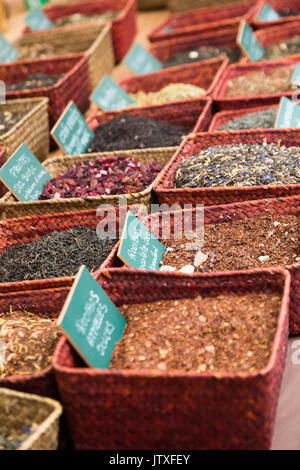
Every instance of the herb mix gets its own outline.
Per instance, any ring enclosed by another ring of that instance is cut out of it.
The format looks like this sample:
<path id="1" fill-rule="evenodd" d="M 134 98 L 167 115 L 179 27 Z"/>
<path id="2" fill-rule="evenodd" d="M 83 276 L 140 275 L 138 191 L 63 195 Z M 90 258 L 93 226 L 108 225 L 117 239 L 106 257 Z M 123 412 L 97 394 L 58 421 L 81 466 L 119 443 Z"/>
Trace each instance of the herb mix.
<path id="1" fill-rule="evenodd" d="M 79 225 L 69 230 L 58 232 L 54 231 L 50 235 L 39 238 L 31 243 L 15 245 L 7 248 L 0 258 L 0 282 L 15 282 L 29 280 L 75 276 L 83 263 L 91 271 L 97 270 L 110 253 L 117 241 L 112 239 L 98 239 L 96 231 L 86 227 Z"/>
<path id="2" fill-rule="evenodd" d="M 0 134 L 4 134 L 14 127 L 17 123 L 20 120 L 24 117 L 24 113 L 18 113 L 9 111 L 5 111 L 0 113 Z"/>
<path id="3" fill-rule="evenodd" d="M 39 88 L 50 87 L 59 81 L 63 76 L 62 74 L 58 75 L 51 75 L 44 73 L 37 73 L 26 76 L 28 77 L 19 82 L 12 84 L 7 83 L 6 87 L 7 91 L 16 91 L 26 89 L 34 89 Z"/>
<path id="4" fill-rule="evenodd" d="M 120 14 L 122 12 L 118 11 L 108 11 L 102 14 L 86 15 L 85 15 L 78 13 L 77 13 L 59 18 L 58 19 L 53 21 L 54 24 L 59 27 L 62 26 L 70 25 L 83 24 L 89 22 L 101 22 L 112 19 L 116 19 Z"/>
<path id="5" fill-rule="evenodd" d="M 35 423 L 31 425 L 23 428 L 22 431 L 16 432 L 17 431 L 12 431 L 1 424 L 0 427 L 0 450 L 17 450 L 27 438 L 39 428 L 38 424 Z"/>
<path id="6" fill-rule="evenodd" d="M 172 83 L 163 88 L 157 92 L 149 92 L 147 93 L 142 90 L 130 96 L 136 101 L 135 106 L 145 106 L 161 104 L 171 101 L 176 100 L 181 100 L 191 98 L 195 98 L 201 96 L 205 94 L 205 90 L 197 86 L 191 84 L 177 83 Z"/>
<path id="7" fill-rule="evenodd" d="M 219 47 L 213 46 L 204 46 L 197 49 L 188 51 L 179 52 L 170 57 L 164 64 L 164 68 L 191 63 L 207 60 L 220 57 L 223 53 L 227 55 L 230 63 L 238 62 L 241 56 L 241 51 L 237 48 Z"/>
<path id="8" fill-rule="evenodd" d="M 266 109 L 255 112 L 249 112 L 239 117 L 233 119 L 218 127 L 218 130 L 233 130 L 233 131 L 245 129 L 262 128 L 274 128 L 275 123 L 278 110 L 277 108 L 269 108 L 271 109 Z"/>
<path id="9" fill-rule="evenodd" d="M 151 184 L 162 169 L 161 165 L 152 161 L 148 163 L 144 164 L 130 157 L 117 157 L 110 156 L 92 161 L 86 161 L 77 165 L 73 165 L 69 170 L 63 173 L 49 182 L 40 197 L 41 200 L 50 199 L 56 199 L 76 197 L 86 197 L 91 196 L 133 193 L 141 191 L 147 188 Z"/>
<path id="10" fill-rule="evenodd" d="M 142 304 L 123 306 L 120 310 L 127 322 L 123 337 L 117 345 L 112 356 L 110 368 L 117 369 L 133 369 L 137 370 L 156 369 L 161 371 L 176 370 L 182 370 L 187 372 L 224 371 L 232 372 L 245 371 L 256 371 L 266 366 L 270 357 L 280 309 L 280 296 L 276 294 L 262 293 L 240 296 L 221 295 L 217 297 L 198 297 L 190 299 L 166 300 Z"/>
<path id="11" fill-rule="evenodd" d="M 262 60 L 266 59 L 269 60 L 275 60 L 284 57 L 300 53 L 300 35 L 296 35 L 296 36 L 273 45 L 265 48 L 265 53 Z"/>

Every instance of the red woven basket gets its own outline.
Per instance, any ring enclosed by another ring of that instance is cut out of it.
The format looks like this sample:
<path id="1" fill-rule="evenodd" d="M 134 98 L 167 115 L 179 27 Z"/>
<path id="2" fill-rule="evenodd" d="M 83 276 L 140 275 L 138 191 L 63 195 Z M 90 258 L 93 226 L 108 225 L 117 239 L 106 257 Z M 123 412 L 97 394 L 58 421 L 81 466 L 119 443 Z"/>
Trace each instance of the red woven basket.
<path id="1" fill-rule="evenodd" d="M 125 110 L 106 112 L 99 111 L 90 116 L 87 121 L 93 131 L 98 125 L 107 123 L 110 120 L 124 114 L 134 115 L 165 122 L 181 127 L 188 132 L 192 130 L 197 131 L 206 131 L 212 116 L 212 99 L 204 97 L 196 100 L 181 101 L 159 105 L 137 108 L 129 108 Z"/>
<path id="2" fill-rule="evenodd" d="M 280 25 L 258 30 L 254 33 L 256 37 L 263 47 L 267 47 L 281 42 L 296 36 L 300 35 L 300 16 L 298 20 L 291 23 L 287 23 Z M 283 59 L 287 59 L 298 58 L 298 62 L 300 59 L 300 53 L 292 55 L 290 55 L 283 58 Z M 246 63 L 251 62 L 249 58 L 245 55 L 241 58 L 242 63 Z"/>
<path id="3" fill-rule="evenodd" d="M 154 191 L 160 204 L 165 203 L 170 205 L 175 204 L 182 206 L 185 204 L 194 204 L 217 205 L 241 201 L 261 199 L 271 197 L 279 197 L 290 196 L 300 194 L 300 184 L 253 186 L 219 187 L 205 188 L 173 188 L 173 179 L 178 168 L 183 161 L 209 147 L 217 145 L 235 144 L 242 143 L 247 144 L 260 143 L 266 140 L 268 143 L 281 141 L 281 145 L 292 146 L 300 146 L 300 130 L 296 128 L 294 129 L 259 129 L 236 131 L 218 131 L 207 133 L 202 133 L 192 134 L 186 137 L 167 166 L 162 171 L 154 187 Z"/>
<path id="4" fill-rule="evenodd" d="M 276 409 L 286 354 L 287 338 L 289 290 L 290 279 L 287 271 L 273 269 L 260 271 L 215 275 L 176 276 L 166 273 L 149 273 L 108 270 L 109 279 L 99 274 L 99 282 L 116 305 L 150 302 L 162 299 L 191 298 L 198 295 L 213 296 L 224 294 L 242 295 L 251 292 L 279 292 L 282 296 L 282 303 L 278 321 L 278 326 L 269 363 L 265 368 L 256 372 L 224 373 L 188 373 L 177 371 L 96 370 L 85 367 L 65 338 L 61 339 L 55 351 L 53 362 L 59 391 L 70 428 L 74 445 L 76 449 L 214 449 L 268 449 L 271 445 Z"/>
<path id="5" fill-rule="evenodd" d="M 251 22 L 252 26 L 256 29 L 262 29 L 274 26 L 280 26 L 284 24 L 299 20 L 299 16 L 291 15 L 293 16 L 283 17 L 277 20 L 271 21 L 263 21 L 259 20 L 260 14 L 265 3 L 265 1 L 259 1 L 257 4 L 252 16 Z M 279 14 L 285 11 L 297 12 L 296 11 L 300 12 L 300 0 L 268 0 L 268 4 L 276 10 Z"/>
<path id="6" fill-rule="evenodd" d="M 265 215 L 298 215 L 300 208 L 300 196 L 292 197 L 255 200 L 215 206 L 204 206 L 204 231 L 206 225 L 213 224 L 222 223 Z M 180 211 L 170 211 L 165 219 L 162 212 L 156 212 L 141 220 L 148 228 L 163 244 L 165 237 L 173 237 L 174 233 L 174 227 L 180 226 L 184 227 L 186 220 L 191 220 L 192 230 L 197 230 L 197 222 L 195 209 L 187 209 Z M 275 266 L 277 267 L 289 269 L 291 276 L 291 294 L 289 314 L 289 328 L 291 336 L 300 334 L 300 262 L 287 266 Z M 118 242 L 102 266 L 102 270 L 113 268 L 120 268 L 128 270 L 117 256 L 120 243 Z M 183 274 L 176 272 L 176 277 Z"/>
<path id="7" fill-rule="evenodd" d="M 113 2 L 110 0 L 100 0 L 102 1 L 82 2 L 45 7 L 43 11 L 50 20 L 54 21 L 62 17 L 71 15 L 77 13 L 88 15 L 101 14 L 107 11 L 118 11 L 122 10 L 122 12 L 117 18 L 105 21 L 112 24 L 112 34 L 113 44 L 116 62 L 120 62 L 128 51 L 134 39 L 136 32 L 136 24 L 137 8 L 135 0 L 114 0 Z M 84 32 L 93 23 L 89 22 L 84 24 L 59 27 L 59 29 L 64 28 L 65 31 L 76 28 Z M 25 33 L 31 30 L 29 28 L 25 28 L 24 33 Z"/>
<path id="8" fill-rule="evenodd" d="M 15 63 L 0 65 L 0 79 L 7 84 L 14 84 L 25 79 L 28 75 L 36 73 L 46 73 L 50 75 L 55 75 L 64 74 L 60 81 L 49 87 L 39 88 L 29 90 L 27 89 L 16 91 L 6 91 L 6 100 L 22 98 L 45 96 L 49 98 L 49 113 L 50 127 L 53 126 L 71 99 L 83 113 L 88 109 L 90 88 L 89 82 L 88 63 L 88 57 L 82 54 L 77 54 L 68 57 L 40 59 L 39 61 L 34 61 L 26 60 Z"/>
<path id="9" fill-rule="evenodd" d="M 205 34 L 210 31 L 214 33 L 221 30 L 223 31 L 238 26 L 242 18 L 249 22 L 251 21 L 256 3 L 251 1 L 212 7 L 202 8 L 185 13 L 172 15 L 165 21 L 157 27 L 148 35 L 148 39 L 153 42 L 175 39 L 191 35 L 199 36 L 203 33 Z"/>
<path id="10" fill-rule="evenodd" d="M 282 66 L 284 67 L 296 64 L 300 61 L 300 54 L 289 59 L 282 59 L 274 61 L 270 61 L 255 63 L 247 63 L 241 64 L 241 63 L 229 65 L 216 85 L 213 96 L 216 107 L 218 111 L 233 110 L 237 110 L 252 107 L 250 108 L 277 104 L 282 96 L 292 97 L 293 92 L 282 93 L 240 97 L 226 97 L 228 86 L 228 82 L 237 76 L 244 75 L 250 72 L 264 70 L 266 74 L 273 69 Z"/>
<path id="11" fill-rule="evenodd" d="M 263 106 L 251 108 L 239 109 L 241 110 L 225 111 L 219 112 L 214 115 L 210 124 L 208 131 L 211 132 L 218 131 L 219 127 L 225 125 L 227 122 L 242 116 L 248 113 L 253 112 L 253 113 L 258 112 L 263 110 L 267 110 L 271 108 L 278 108 L 278 103 L 277 105 L 267 106 Z M 260 130 L 263 131 L 263 129 Z"/>
<path id="12" fill-rule="evenodd" d="M 5 155 L 5 147 L 0 147 L 0 168 L 1 168 L 3 164 L 4 164 L 6 160 Z M 1 182 L 0 183 L 0 198 L 2 197 L 6 194 L 7 190 L 6 186 Z"/>
<path id="13" fill-rule="evenodd" d="M 151 45 L 149 50 L 156 58 L 162 62 L 165 62 L 174 55 L 179 52 L 188 51 L 204 46 L 222 46 L 240 50 L 236 43 L 236 38 L 238 31 L 237 26 L 220 31 L 204 33 L 199 36 L 191 35 L 185 37 L 167 40 Z"/>

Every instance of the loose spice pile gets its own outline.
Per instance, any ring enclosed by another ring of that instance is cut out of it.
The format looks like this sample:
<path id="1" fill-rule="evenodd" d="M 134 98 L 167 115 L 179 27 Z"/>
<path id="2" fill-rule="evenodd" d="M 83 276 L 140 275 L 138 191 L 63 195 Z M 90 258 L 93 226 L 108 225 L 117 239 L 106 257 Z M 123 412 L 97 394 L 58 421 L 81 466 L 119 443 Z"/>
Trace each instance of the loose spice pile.
<path id="1" fill-rule="evenodd" d="M 285 40 L 281 42 L 265 48 L 265 52 L 263 58 L 269 60 L 275 60 L 284 57 L 300 53 L 300 34 Z"/>
<path id="2" fill-rule="evenodd" d="M 109 156 L 104 158 L 93 161 L 86 161 L 77 165 L 73 165 L 69 170 L 63 173 L 49 182 L 40 197 L 41 200 L 50 199 L 58 199 L 65 198 L 95 196 L 105 194 L 109 195 L 116 194 L 122 194 L 138 192 L 143 190 L 151 184 L 162 169 L 162 165 L 151 161 L 148 163 L 144 164 L 130 157 L 113 157 Z"/>
<path id="3" fill-rule="evenodd" d="M 170 57 L 164 64 L 164 68 L 191 63 L 207 60 L 220 57 L 223 53 L 227 55 L 230 63 L 236 62 L 241 58 L 241 53 L 239 49 L 235 48 L 222 47 L 210 46 L 204 46 L 194 50 L 179 52 Z"/>
<path id="4" fill-rule="evenodd" d="M 39 425 L 35 423 L 27 427 L 25 427 L 19 432 L 13 431 L 1 424 L 0 429 L 0 450 L 17 450 L 28 437 L 38 429 Z"/>
<path id="5" fill-rule="evenodd" d="M 51 75 L 44 73 L 37 73 L 29 75 L 24 79 L 19 82 L 12 84 L 7 83 L 6 87 L 7 91 L 14 91 L 26 89 L 31 89 L 49 87 L 53 85 L 59 81 L 63 76 L 62 74 L 58 75 Z"/>
<path id="6" fill-rule="evenodd" d="M 94 271 L 99 268 L 111 251 L 117 241 L 116 239 L 98 239 L 96 231 L 86 227 L 78 225 L 78 226 L 70 230 L 58 232 L 54 231 L 50 235 L 40 238 L 33 242 L 25 244 L 8 247 L 0 258 L 0 282 L 13 282 L 18 281 L 72 276 L 76 274 L 81 266 L 86 265 L 89 270 Z"/>
<path id="7" fill-rule="evenodd" d="M 24 113 L 18 113 L 9 111 L 5 111 L 0 113 L 0 133 L 3 134 L 7 132 L 16 125 L 18 121 L 22 119 L 24 117 Z"/>
<path id="8" fill-rule="evenodd" d="M 28 312 L 15 311 L 11 311 L 7 313 L 0 313 L 0 341 L 4 343 L 5 349 L 5 362 L 0 365 L 0 378 L 16 375 L 31 375 L 41 371 L 49 366 L 51 362 L 55 347 L 62 333 L 55 319 L 43 318 Z"/>
<path id="9" fill-rule="evenodd" d="M 87 152 L 90 153 L 117 150 L 142 149 L 147 148 L 168 147 L 176 146 L 180 143 L 187 131 L 181 128 L 168 123 L 154 120 L 149 118 L 145 118 L 123 114 L 124 115 L 111 120 L 105 124 L 101 124 L 94 130 L 95 136 Z"/>
<path id="10" fill-rule="evenodd" d="M 300 180 L 300 171 L 299 167 L 300 151 L 300 147 L 287 147 L 272 143 L 263 142 L 254 144 L 233 144 L 213 146 L 201 151 L 198 155 L 192 157 L 186 160 L 181 164 L 176 173 L 174 179 L 174 188 L 180 188 L 187 187 L 191 188 L 214 187 L 251 186 L 260 185 L 299 184 Z"/>
<path id="11" fill-rule="evenodd" d="M 295 69 L 295 65 L 290 66 L 282 66 L 271 69 L 267 71 L 260 70 L 258 71 L 252 71 L 229 80 L 227 88 L 226 97 L 230 97 L 251 96 L 271 94 L 293 91 L 293 87 L 291 81 L 292 76 Z"/>
<path id="12" fill-rule="evenodd" d="M 18 60 L 31 59 L 38 58 L 42 58 L 60 55 L 65 55 L 70 54 L 70 47 L 61 45 L 58 47 L 54 47 L 56 46 L 46 43 L 36 43 L 28 45 L 17 46 L 19 53 Z"/>
<path id="13" fill-rule="evenodd" d="M 135 305 L 123 306 L 120 310 L 127 322 L 124 334 L 121 340 L 117 345 L 111 359 L 110 368 L 144 370 L 142 369 L 179 370 L 190 372 L 219 371 L 252 371 L 261 369 L 266 366 L 270 357 L 280 306 L 280 297 L 276 294 L 263 293 L 240 296 L 221 295 L 217 297 L 198 297 L 190 299 L 172 300 L 167 300 Z"/>
<path id="14" fill-rule="evenodd" d="M 59 18 L 53 21 L 54 24 L 59 27 L 61 26 L 70 25 L 81 24 L 89 22 L 98 22 L 100 23 L 104 21 L 117 18 L 120 14 L 122 12 L 118 11 L 108 11 L 102 14 L 86 15 L 85 15 L 77 13 Z"/>
<path id="15" fill-rule="evenodd" d="M 270 108 L 254 112 L 245 113 L 245 114 L 241 116 L 228 121 L 227 123 L 218 127 L 218 130 L 239 130 L 243 129 L 264 128 L 273 128 L 275 123 L 278 110 L 277 108 Z"/>
<path id="16" fill-rule="evenodd" d="M 282 265 L 288 265 L 300 262 L 299 222 L 299 218 L 294 215 L 263 215 L 222 223 L 205 225 L 203 247 L 199 234 L 195 233 L 195 241 L 192 245 L 190 238 L 184 238 L 180 240 L 172 239 L 161 241 L 167 249 L 164 255 L 162 270 L 171 271 L 180 270 L 191 273 L 195 271 L 203 272 L 251 269 Z"/>
<path id="17" fill-rule="evenodd" d="M 135 105 L 142 106 L 146 106 L 150 105 L 161 104 L 171 101 L 176 100 L 180 100 L 197 97 L 201 96 L 205 94 L 205 90 L 197 86 L 191 84 L 177 83 L 175 84 L 170 84 L 166 86 L 157 92 L 151 92 L 147 93 L 142 90 L 134 94 L 131 94 L 132 98 L 136 101 Z"/>

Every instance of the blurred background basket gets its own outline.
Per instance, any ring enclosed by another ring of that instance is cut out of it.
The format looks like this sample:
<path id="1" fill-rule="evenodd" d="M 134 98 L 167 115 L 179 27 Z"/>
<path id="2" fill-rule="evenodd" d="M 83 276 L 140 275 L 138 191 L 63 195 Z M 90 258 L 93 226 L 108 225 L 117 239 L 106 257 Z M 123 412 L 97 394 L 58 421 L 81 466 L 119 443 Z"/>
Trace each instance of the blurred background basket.
<path id="1" fill-rule="evenodd" d="M 210 7 L 222 5 L 232 4 L 236 4 L 240 3 L 240 0 L 185 0 L 167 0 L 167 6 L 170 11 L 175 12 L 180 12 L 190 10 L 198 9 L 204 7 Z M 255 2 L 252 3 L 255 5 Z"/>
<path id="2" fill-rule="evenodd" d="M 38 425 L 37 429 L 27 438 L 22 443 L 18 450 L 56 450 L 58 446 L 59 419 L 62 413 L 62 408 L 59 402 L 52 399 L 41 397 L 37 395 L 25 394 L 20 392 L 9 390 L 4 388 L 0 388 L 0 422 L 4 424 L 12 433 L 23 434 L 25 428 L 31 428 L 34 424 Z"/>
<path id="3" fill-rule="evenodd" d="M 252 26 L 256 29 L 262 29 L 267 28 L 273 26 L 278 26 L 299 20 L 299 16 L 294 15 L 281 17 L 280 19 L 271 21 L 263 21 L 259 19 L 260 14 L 266 2 L 264 0 L 257 2 L 251 21 Z M 283 12 L 300 12 L 300 0 L 268 0 L 268 4 L 278 12 L 279 14 Z"/>
<path id="4" fill-rule="evenodd" d="M 146 10 L 151 10 L 165 8 L 167 3 L 167 0 L 137 0 L 138 11 L 139 10 L 143 11 Z"/>
<path id="5" fill-rule="evenodd" d="M 271 108 L 276 109 L 280 108 L 278 104 L 270 106 L 263 106 L 251 108 L 247 108 L 238 110 L 226 111 L 219 112 L 214 115 L 211 121 L 209 128 L 209 132 L 218 131 L 220 127 L 226 124 L 230 121 L 243 116 L 249 113 L 254 113 L 265 110 L 269 110 Z M 238 130 L 234 132 L 239 132 Z"/>

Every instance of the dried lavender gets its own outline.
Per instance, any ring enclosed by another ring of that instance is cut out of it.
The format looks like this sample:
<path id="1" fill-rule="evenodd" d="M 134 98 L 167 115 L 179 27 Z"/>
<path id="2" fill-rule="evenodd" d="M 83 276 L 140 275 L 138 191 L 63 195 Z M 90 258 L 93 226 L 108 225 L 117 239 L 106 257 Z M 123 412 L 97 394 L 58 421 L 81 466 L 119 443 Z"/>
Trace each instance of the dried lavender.
<path id="1" fill-rule="evenodd" d="M 50 181 L 47 185 L 39 199 L 42 200 L 93 196 L 132 193 L 142 191 L 151 184 L 162 169 L 162 165 L 152 161 L 148 163 L 144 164 L 130 157 L 113 157 L 109 156 L 104 158 L 93 161 L 86 161 L 72 167 L 67 171 Z"/>
<path id="2" fill-rule="evenodd" d="M 225 124 L 219 127 L 218 126 L 218 130 L 239 130 L 244 129 L 263 128 L 267 129 L 268 128 L 273 128 L 278 110 L 277 108 L 269 108 L 271 109 L 266 109 L 255 112 L 251 112 L 247 113 L 242 116 L 230 120 Z"/>
<path id="3" fill-rule="evenodd" d="M 300 172 L 299 167 L 300 151 L 300 147 L 287 147 L 272 143 L 268 145 L 265 141 L 263 144 L 236 144 L 213 146 L 201 151 L 199 155 L 194 156 L 182 163 L 176 173 L 174 180 L 174 187 L 180 188 L 185 187 L 195 188 L 199 187 L 221 187 L 289 184 L 299 184 L 300 180 Z"/>
<path id="4" fill-rule="evenodd" d="M 164 68 L 166 68 L 184 64 L 192 63 L 210 59 L 217 58 L 221 56 L 221 54 L 225 54 L 229 57 L 229 62 L 232 63 L 236 62 L 240 59 L 241 53 L 238 48 L 221 47 L 211 46 L 204 46 L 193 50 L 180 52 L 179 52 L 170 57 L 164 64 Z"/>
<path id="5" fill-rule="evenodd" d="M 87 266 L 92 272 L 98 269 L 110 253 L 117 240 L 109 239 L 98 239 L 96 231 L 86 227 L 78 225 L 75 228 L 65 231 L 58 232 L 54 231 L 49 235 L 38 239 L 31 243 L 24 244 L 8 247 L 0 258 L 0 282 L 14 282 L 28 280 L 64 277 L 75 275 L 83 264 Z"/>
<path id="6" fill-rule="evenodd" d="M 105 124 L 101 124 L 94 130 L 95 136 L 88 149 L 88 153 L 100 152 L 118 150 L 122 150 L 152 148 L 174 146 L 180 145 L 179 144 L 187 132 L 183 129 L 168 123 L 147 118 L 137 116 L 122 114 L 124 115 L 111 120 Z"/>

